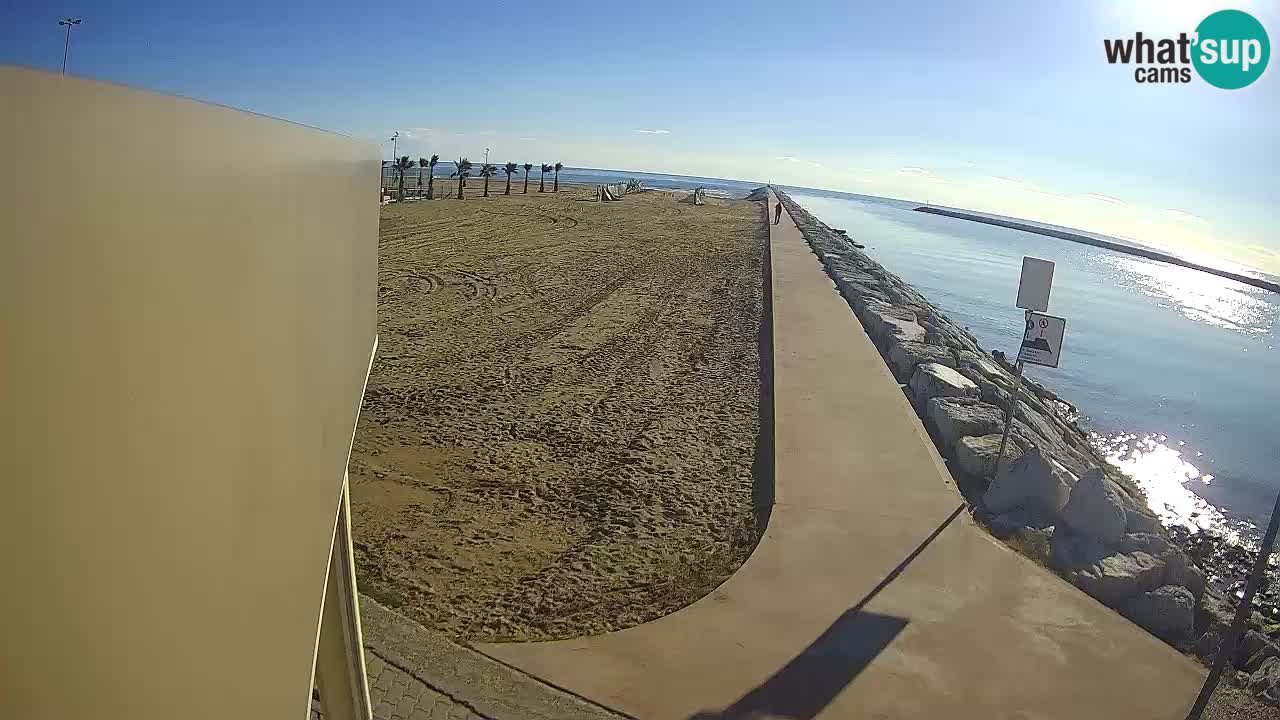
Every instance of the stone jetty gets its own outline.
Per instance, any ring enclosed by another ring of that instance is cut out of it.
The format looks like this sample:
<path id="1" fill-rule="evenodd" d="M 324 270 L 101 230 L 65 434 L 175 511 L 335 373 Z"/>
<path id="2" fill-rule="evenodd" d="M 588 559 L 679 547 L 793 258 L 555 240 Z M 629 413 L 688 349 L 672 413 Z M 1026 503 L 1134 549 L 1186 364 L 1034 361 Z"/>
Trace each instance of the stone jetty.
<path id="1" fill-rule="evenodd" d="M 1211 660 L 1218 650 L 1234 613 L 1231 601 L 1206 582 L 1206 573 L 1169 539 L 1168 533 L 1149 508 L 1141 490 L 1101 455 L 1075 421 L 1075 409 L 1051 390 L 1030 379 L 1025 380 L 1002 470 L 996 475 L 996 462 L 1005 416 L 1015 386 L 1014 369 L 1002 353 L 983 351 L 975 337 L 906 283 L 859 249 L 845 232 L 831 229 L 780 191 L 776 191 L 792 218 L 893 372 L 947 463 L 975 518 L 992 533 L 1042 563 L 1085 592 L 1177 648 Z M 1280 695 L 1280 648 L 1266 635 L 1253 631 L 1237 653 L 1238 680 L 1262 698 Z M 1250 624 L 1260 629 L 1263 619 L 1255 614 Z"/>

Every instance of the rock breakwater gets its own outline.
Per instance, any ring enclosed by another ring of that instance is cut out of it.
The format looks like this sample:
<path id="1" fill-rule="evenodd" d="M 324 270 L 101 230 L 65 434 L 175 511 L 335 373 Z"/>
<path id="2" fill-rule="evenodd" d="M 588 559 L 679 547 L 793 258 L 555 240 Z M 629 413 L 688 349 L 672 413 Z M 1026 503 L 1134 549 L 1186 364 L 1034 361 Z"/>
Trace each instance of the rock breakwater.
<path id="1" fill-rule="evenodd" d="M 1221 645 L 1234 611 L 1230 598 L 1207 582 L 1205 569 L 1173 542 L 1133 481 L 1106 461 L 1077 422 L 1076 408 L 1040 384 L 1027 378 L 1017 406 L 1004 468 L 996 474 L 1000 436 L 1015 384 L 1013 368 L 1001 352 L 987 353 L 969 331 L 953 322 L 927 299 L 858 248 L 845 233 L 831 229 L 776 188 L 776 192 L 806 240 L 884 358 L 942 454 L 977 520 L 993 533 L 1028 554 L 1088 594 L 1179 649 L 1212 659 Z M 1263 646 L 1236 664 L 1246 671 L 1260 652 L 1280 652 L 1270 637 L 1261 634 Z M 1268 663 L 1257 683 L 1271 693 L 1277 663 Z M 1250 625 L 1261 630 L 1265 620 L 1255 612 Z"/>

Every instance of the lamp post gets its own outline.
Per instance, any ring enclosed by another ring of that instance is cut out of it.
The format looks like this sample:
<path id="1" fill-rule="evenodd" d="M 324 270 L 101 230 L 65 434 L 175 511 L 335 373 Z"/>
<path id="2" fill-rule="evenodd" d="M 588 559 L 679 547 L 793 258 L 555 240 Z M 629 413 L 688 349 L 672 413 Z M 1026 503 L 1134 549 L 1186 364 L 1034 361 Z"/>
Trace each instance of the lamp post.
<path id="1" fill-rule="evenodd" d="M 64 55 L 62 65 L 62 74 L 65 75 L 66 71 L 66 67 L 69 50 L 70 33 L 73 26 L 78 25 L 83 21 L 79 18 L 67 18 L 59 21 L 59 26 L 66 26 L 66 32 L 64 46 Z"/>
<path id="2" fill-rule="evenodd" d="M 392 167 L 394 168 L 397 158 L 397 152 L 399 131 L 395 131 L 390 139 L 393 143 Z"/>
<path id="3" fill-rule="evenodd" d="M 488 160 L 490 149 L 491 148 L 487 147 L 485 149 L 485 155 L 484 164 L 486 165 L 488 164 Z"/>

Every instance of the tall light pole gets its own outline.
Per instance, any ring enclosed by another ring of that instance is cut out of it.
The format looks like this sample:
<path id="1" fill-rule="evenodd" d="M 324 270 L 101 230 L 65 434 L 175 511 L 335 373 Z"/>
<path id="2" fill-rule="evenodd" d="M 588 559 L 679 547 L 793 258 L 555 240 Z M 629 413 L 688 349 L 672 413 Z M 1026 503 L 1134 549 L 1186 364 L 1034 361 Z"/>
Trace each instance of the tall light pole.
<path id="1" fill-rule="evenodd" d="M 390 139 L 393 143 L 392 167 L 394 168 L 395 164 L 397 160 L 397 152 L 399 131 L 395 131 Z"/>
<path id="2" fill-rule="evenodd" d="M 486 165 L 488 164 L 488 160 L 490 148 L 486 146 L 485 151 L 485 155 L 484 164 Z"/>
<path id="3" fill-rule="evenodd" d="M 82 20 L 78 18 L 67 18 L 59 21 L 59 26 L 66 26 L 66 33 L 64 45 L 64 55 L 62 65 L 62 74 L 65 75 L 66 71 L 66 67 L 69 50 L 70 33 L 73 26 L 81 24 Z"/>

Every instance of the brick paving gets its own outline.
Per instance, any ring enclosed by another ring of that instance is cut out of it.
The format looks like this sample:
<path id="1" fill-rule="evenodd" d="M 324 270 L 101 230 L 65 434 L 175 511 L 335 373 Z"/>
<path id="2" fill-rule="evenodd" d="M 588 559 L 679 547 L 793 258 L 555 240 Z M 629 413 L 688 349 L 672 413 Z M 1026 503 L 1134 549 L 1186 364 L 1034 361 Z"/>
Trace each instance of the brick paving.
<path id="1" fill-rule="evenodd" d="M 371 649 L 366 648 L 365 655 L 374 720 L 492 720 L 432 687 L 421 679 L 385 659 Z M 324 720 L 317 697 L 313 695 L 311 720 Z"/>
<path id="2" fill-rule="evenodd" d="M 370 687 L 370 696 L 375 720 L 490 720 L 458 701 L 433 688 L 421 679 L 388 661 L 371 650 L 366 650 L 366 661 Z"/>

